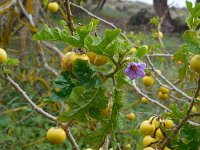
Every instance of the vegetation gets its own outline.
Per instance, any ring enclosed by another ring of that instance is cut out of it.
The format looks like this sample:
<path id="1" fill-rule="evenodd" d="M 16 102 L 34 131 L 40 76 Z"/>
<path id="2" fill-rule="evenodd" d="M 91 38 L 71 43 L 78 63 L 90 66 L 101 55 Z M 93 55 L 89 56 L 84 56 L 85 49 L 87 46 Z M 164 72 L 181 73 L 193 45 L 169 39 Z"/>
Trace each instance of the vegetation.
<path id="1" fill-rule="evenodd" d="M 199 2 L 194 7 L 190 1 L 185 2 L 189 13 L 186 21 L 188 28 L 182 35 L 182 39 L 176 42 L 174 38 L 169 38 L 161 32 L 162 16 L 151 18 L 150 23 L 152 27 L 150 34 L 146 35 L 142 33 L 124 32 L 111 23 L 93 14 L 81 6 L 67 0 L 55 2 L 26 0 L 23 4 L 21 0 L 0 2 L 0 13 L 4 19 L 2 23 L 7 26 L 1 26 L 0 35 L 0 120 L 0 149 L 4 150 L 11 149 L 59 149 L 90 150 L 107 149 L 166 150 L 198 150 L 200 146 L 200 104 L 200 44 L 198 27 L 200 23 Z M 91 17 L 90 21 L 78 23 L 74 16 L 77 10 L 72 11 L 72 9 L 81 9 Z M 102 1 L 97 9 L 102 9 L 106 1 Z M 102 28 L 101 23 L 105 23 L 108 27 Z M 41 6 L 38 10 L 35 4 Z M 173 44 L 170 40 L 175 41 Z"/>

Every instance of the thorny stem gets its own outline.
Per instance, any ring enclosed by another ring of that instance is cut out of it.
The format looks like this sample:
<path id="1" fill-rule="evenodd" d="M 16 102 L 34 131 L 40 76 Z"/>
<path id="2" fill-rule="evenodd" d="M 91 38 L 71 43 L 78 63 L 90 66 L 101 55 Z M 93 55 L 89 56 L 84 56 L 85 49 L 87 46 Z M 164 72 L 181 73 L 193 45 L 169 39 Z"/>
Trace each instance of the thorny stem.
<path id="1" fill-rule="evenodd" d="M 180 121 L 175 127 L 169 137 L 165 139 L 160 148 L 162 150 L 163 150 L 166 145 L 169 144 L 169 143 L 174 135 L 178 134 L 177 133 L 187 121 L 190 117 L 190 114 L 193 106 L 195 102 L 195 100 L 198 96 L 200 89 L 200 77 L 199 75 L 198 84 L 197 82 L 198 86 L 195 93 L 193 98 L 189 106 L 185 115 L 181 121 L 180 119 Z"/>
<path id="2" fill-rule="evenodd" d="M 74 25 L 73 22 L 72 15 L 71 11 L 70 4 L 69 0 L 64 0 L 64 4 L 66 9 L 67 17 L 67 24 L 70 30 L 72 35 L 76 34 L 75 33 Z"/>
<path id="3" fill-rule="evenodd" d="M 53 121 L 58 122 L 57 118 L 54 116 L 45 111 L 41 108 L 36 105 L 30 98 L 22 88 L 8 75 L 5 76 L 7 77 L 3 79 L 7 80 L 24 98 L 36 111 L 44 116 L 49 119 Z M 59 122 L 60 125 L 64 128 L 69 139 L 74 148 L 74 150 L 79 150 L 79 148 L 76 142 L 69 129 L 69 126 L 71 123 L 72 122 L 64 123 Z"/>

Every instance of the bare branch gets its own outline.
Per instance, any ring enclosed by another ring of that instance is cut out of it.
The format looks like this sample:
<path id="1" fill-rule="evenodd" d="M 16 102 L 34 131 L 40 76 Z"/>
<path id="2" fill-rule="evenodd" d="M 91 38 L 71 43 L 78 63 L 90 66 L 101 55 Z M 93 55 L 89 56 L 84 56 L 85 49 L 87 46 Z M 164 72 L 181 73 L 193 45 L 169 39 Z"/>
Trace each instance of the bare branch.
<path id="1" fill-rule="evenodd" d="M 169 137 L 166 138 L 162 144 L 160 148 L 161 150 L 164 149 L 164 148 L 171 140 L 178 132 L 188 120 L 190 118 L 190 114 L 193 106 L 195 102 L 196 96 L 197 98 L 200 90 L 200 78 L 199 76 L 198 85 L 198 86 L 195 93 L 193 98 L 189 106 L 185 115 L 175 127 Z"/>
<path id="2" fill-rule="evenodd" d="M 49 66 L 47 62 L 46 63 L 46 59 L 41 45 L 39 41 L 37 43 L 40 49 L 41 62 L 43 63 L 45 68 L 50 71 L 56 76 L 58 75 L 58 72 L 56 70 Z"/>
<path id="3" fill-rule="evenodd" d="M 71 11 L 70 4 L 69 0 L 64 0 L 64 4 L 66 9 L 67 17 L 67 24 L 73 36 L 75 33 L 75 31 L 73 23 L 72 15 Z"/>
<path id="4" fill-rule="evenodd" d="M 146 98 L 151 102 L 162 108 L 166 111 L 172 112 L 167 108 L 167 107 L 155 100 L 151 98 L 142 92 L 137 86 L 135 82 L 136 81 L 132 81 L 132 85 L 137 92 L 137 93 Z"/>
<path id="5" fill-rule="evenodd" d="M 172 88 L 175 90 L 173 91 L 175 91 L 182 95 L 190 101 L 192 101 L 192 97 L 189 96 L 179 89 L 172 83 L 166 78 L 162 75 L 157 72 L 153 64 L 148 56 L 146 55 L 147 60 L 152 68 L 153 71 L 162 79 Z"/>
<path id="6" fill-rule="evenodd" d="M 39 113 L 43 115 L 51 120 L 56 122 L 57 120 L 58 119 L 54 116 L 48 113 L 42 109 L 37 106 L 29 97 L 26 93 L 27 92 L 23 91 L 17 83 L 11 79 L 9 75 L 7 75 L 5 79 L 20 93 L 25 99 L 33 108 L 34 109 Z"/>
<path id="7" fill-rule="evenodd" d="M 27 12 L 24 7 L 21 1 L 22 0 L 18 0 L 19 5 L 23 13 L 29 21 L 32 26 L 35 26 L 34 20 L 31 14 L 27 13 Z"/>
<path id="8" fill-rule="evenodd" d="M 60 60 L 62 59 L 63 55 L 63 53 L 55 46 L 50 43 L 46 42 L 42 42 L 43 45 L 54 52 L 59 56 Z"/>
<path id="9" fill-rule="evenodd" d="M 110 22 L 95 15 L 86 9 L 81 6 L 77 5 L 74 3 L 70 2 L 71 5 L 80 9 L 86 13 L 93 18 L 97 19 L 110 26 L 115 29 L 117 29 L 117 28 L 114 24 Z M 122 33 L 120 33 L 122 37 L 133 44 L 133 43 L 126 37 L 127 36 Z"/>
<path id="10" fill-rule="evenodd" d="M 75 150 L 79 150 L 79 147 L 76 142 L 72 135 L 70 130 L 68 126 L 66 129 L 65 127 L 65 131 L 70 142 L 71 144 L 72 142 L 73 148 Z"/>

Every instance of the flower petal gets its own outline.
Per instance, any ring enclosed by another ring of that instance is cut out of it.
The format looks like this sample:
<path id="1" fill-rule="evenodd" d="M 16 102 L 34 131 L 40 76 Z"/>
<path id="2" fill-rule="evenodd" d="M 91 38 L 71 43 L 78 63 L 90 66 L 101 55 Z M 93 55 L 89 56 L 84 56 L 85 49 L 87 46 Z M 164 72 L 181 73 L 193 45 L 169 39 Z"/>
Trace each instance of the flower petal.
<path id="1" fill-rule="evenodd" d="M 144 70 L 146 68 L 146 64 L 144 63 L 137 63 L 137 68 L 140 70 Z"/>
<path id="2" fill-rule="evenodd" d="M 144 77 L 145 76 L 145 72 L 142 70 L 139 69 L 136 71 L 137 77 Z"/>
<path id="3" fill-rule="evenodd" d="M 133 73 L 131 73 L 129 77 L 132 81 L 133 80 L 137 78 L 137 74 Z"/>

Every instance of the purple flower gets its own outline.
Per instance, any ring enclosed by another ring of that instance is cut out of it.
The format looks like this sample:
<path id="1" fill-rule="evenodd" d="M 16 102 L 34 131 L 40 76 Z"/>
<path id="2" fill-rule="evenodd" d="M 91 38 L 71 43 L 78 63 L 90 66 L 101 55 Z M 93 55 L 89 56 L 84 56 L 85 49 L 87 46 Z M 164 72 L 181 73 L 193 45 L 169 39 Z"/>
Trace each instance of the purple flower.
<path id="1" fill-rule="evenodd" d="M 126 76 L 127 76 L 132 80 L 133 80 L 138 77 L 141 78 L 145 76 L 145 74 L 144 69 L 146 68 L 146 64 L 144 63 L 139 63 L 131 62 L 127 67 L 125 70 L 125 72 L 124 72 Z"/>

